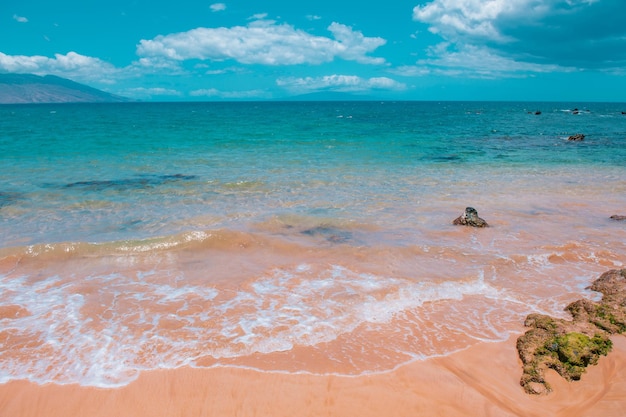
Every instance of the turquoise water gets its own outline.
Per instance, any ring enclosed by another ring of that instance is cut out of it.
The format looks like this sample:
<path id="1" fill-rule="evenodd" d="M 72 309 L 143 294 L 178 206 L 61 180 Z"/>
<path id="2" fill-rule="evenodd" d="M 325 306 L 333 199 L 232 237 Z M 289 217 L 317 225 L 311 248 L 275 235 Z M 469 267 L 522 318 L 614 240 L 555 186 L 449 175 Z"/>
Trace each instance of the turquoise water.
<path id="1" fill-rule="evenodd" d="M 488 103 L 356 102 L 346 103 L 194 103 L 7 106 L 0 108 L 2 124 L 0 143 L 2 170 L 0 174 L 3 246 L 73 240 L 97 242 L 145 237 L 186 231 L 176 223 L 201 214 L 223 218 L 217 223 L 238 227 L 226 219 L 235 213 L 257 219 L 286 212 L 309 214 L 313 211 L 352 211 L 357 217 L 366 216 L 381 199 L 403 199 L 407 191 L 426 197 L 437 192 L 442 183 L 453 184 L 455 177 L 488 184 L 494 174 L 515 177 L 533 170 L 606 169 L 618 174 L 626 159 L 626 120 L 617 104 L 587 104 L 577 116 L 569 112 L 575 105 L 561 104 Z M 565 139 L 576 132 L 588 135 L 583 143 L 569 144 Z M 542 115 L 527 114 L 541 107 Z"/>
<path id="2" fill-rule="evenodd" d="M 408 362 L 446 354 L 481 341 L 503 340 L 521 331 L 524 317 L 534 311 L 563 317 L 563 306 L 580 297 L 595 297 L 586 287 L 605 269 L 623 267 L 626 257 L 626 224 L 609 218 L 626 210 L 626 104 L 608 103 L 292 102 L 288 103 L 159 103 L 15 105 L 0 106 L 0 383 L 16 379 L 108 387 L 127 384 L 145 369 L 241 365 L 267 371 L 327 373 L 349 375 L 388 371 Z M 451 225 L 467 206 L 474 206 L 491 227 L 479 230 Z M 283 358 L 296 348 L 306 360 L 290 361 Z M 566 140 L 576 132 L 587 135 L 581 143 Z"/>

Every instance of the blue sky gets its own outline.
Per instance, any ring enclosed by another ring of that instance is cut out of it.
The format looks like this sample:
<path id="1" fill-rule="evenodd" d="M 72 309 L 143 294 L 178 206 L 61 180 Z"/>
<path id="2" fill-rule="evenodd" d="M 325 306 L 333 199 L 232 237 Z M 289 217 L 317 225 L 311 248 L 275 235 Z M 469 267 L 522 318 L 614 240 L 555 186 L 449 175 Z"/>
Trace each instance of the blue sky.
<path id="1" fill-rule="evenodd" d="M 0 73 L 53 74 L 131 98 L 156 101 L 237 100 L 277 99 L 317 92 L 343 92 L 384 99 L 443 100 L 626 101 L 626 0 L 406 0 L 386 2 L 369 2 L 317 0 L 313 2 L 229 0 L 217 1 L 109 0 L 103 3 L 90 0 L 2 0 L 0 7 Z"/>

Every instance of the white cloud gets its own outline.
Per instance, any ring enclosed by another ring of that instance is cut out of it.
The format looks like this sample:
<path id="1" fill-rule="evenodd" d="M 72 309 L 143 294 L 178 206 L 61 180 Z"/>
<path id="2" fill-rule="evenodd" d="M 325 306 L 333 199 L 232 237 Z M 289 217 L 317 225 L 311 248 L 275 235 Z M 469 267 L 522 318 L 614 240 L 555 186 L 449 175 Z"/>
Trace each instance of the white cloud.
<path id="1" fill-rule="evenodd" d="M 522 11 L 526 15 L 533 14 L 542 9 L 542 4 L 546 1 L 538 0 L 435 0 L 427 4 L 413 8 L 413 19 L 432 25 L 429 30 L 434 33 L 441 34 L 452 41 L 462 36 L 467 36 L 487 38 L 499 41 L 512 40 L 500 33 L 495 23 L 498 19 L 507 16 L 519 15 Z"/>
<path id="2" fill-rule="evenodd" d="M 407 65 L 388 70 L 393 74 L 405 77 L 419 77 L 428 75 L 432 73 L 431 69 L 427 66 L 423 65 Z"/>
<path id="3" fill-rule="evenodd" d="M 217 12 L 226 10 L 226 5 L 223 3 L 215 3 L 210 5 L 210 9 L 214 12 Z"/>
<path id="4" fill-rule="evenodd" d="M 330 76 L 297 78 L 293 77 L 283 78 L 277 80 L 277 85 L 292 91 L 297 92 L 316 91 L 325 90 L 347 92 L 353 92 L 366 91 L 375 89 L 380 90 L 404 90 L 407 86 L 392 79 L 385 77 L 364 78 L 352 75 L 339 75 L 335 74 Z"/>
<path id="5" fill-rule="evenodd" d="M 308 15 L 306 16 L 307 20 L 313 21 L 320 20 L 321 20 L 321 16 L 315 15 Z"/>
<path id="6" fill-rule="evenodd" d="M 225 67 L 227 68 L 213 69 L 207 69 L 203 74 L 210 75 L 234 74 L 241 74 L 250 73 L 250 71 L 244 68 L 240 67 Z M 203 67 L 197 66 L 198 69 L 202 68 Z"/>
<path id="7" fill-rule="evenodd" d="M 20 23 L 27 23 L 28 21 L 29 20 L 25 17 L 14 14 L 13 17 L 13 19 Z"/>
<path id="8" fill-rule="evenodd" d="M 429 51 L 430 58 L 418 60 L 415 66 L 405 66 L 390 70 L 393 74 L 410 77 L 426 76 L 432 74 L 471 78 L 495 78 L 527 76 L 528 73 L 569 72 L 576 71 L 571 67 L 564 67 L 552 64 L 540 64 L 513 60 L 500 55 L 495 51 L 483 46 L 468 45 L 462 44 L 455 47 L 449 43 L 444 42 L 432 47 Z"/>
<path id="9" fill-rule="evenodd" d="M 367 38 L 360 32 L 353 31 L 351 27 L 334 22 L 327 28 L 338 42 L 333 43 L 340 51 L 337 55 L 342 58 L 348 60 L 353 60 L 361 63 L 376 64 L 384 64 L 384 58 L 375 58 L 366 56 L 367 53 L 376 49 L 387 42 L 381 38 Z"/>
<path id="10" fill-rule="evenodd" d="M 136 99 L 151 99 L 155 97 L 181 97 L 183 94 L 179 91 L 171 89 L 160 87 L 147 88 L 143 87 L 139 87 L 137 88 L 131 88 L 121 91 L 119 94 L 125 97 Z"/>
<path id="11" fill-rule="evenodd" d="M 262 20 L 266 19 L 266 18 L 268 14 L 266 13 L 257 13 L 248 18 L 248 20 Z"/>
<path id="12" fill-rule="evenodd" d="M 179 96 L 183 94 L 177 90 L 158 87 L 152 88 L 134 88 L 127 91 L 131 91 L 145 95 L 158 95 L 175 96 Z"/>
<path id="13" fill-rule="evenodd" d="M 213 88 L 208 89 L 203 89 L 191 91 L 189 95 L 196 97 L 212 97 L 226 99 L 243 99 L 264 98 L 268 98 L 269 94 L 263 90 L 256 90 L 234 91 L 223 91 Z"/>
<path id="14" fill-rule="evenodd" d="M 623 0 L 432 0 L 414 7 L 413 19 L 428 25 L 431 32 L 439 35 L 447 41 L 460 45 L 487 46 L 493 53 L 509 59 L 538 64 L 552 64 L 564 67 L 593 68 L 614 68 L 626 65 L 626 50 L 622 47 L 626 36 L 626 27 L 623 23 Z"/>
<path id="15" fill-rule="evenodd" d="M 381 64 L 385 62 L 383 58 L 369 57 L 368 54 L 386 43 L 384 39 L 376 37 L 367 37 L 347 26 L 333 22 L 328 28 L 334 38 L 315 36 L 286 24 L 277 24 L 273 21 L 257 20 L 246 26 L 211 28 L 198 28 L 185 32 L 158 36 L 151 40 L 141 40 L 137 48 L 137 54 L 142 57 L 158 57 L 176 61 L 194 59 L 218 61 L 232 59 L 244 64 L 285 65 L 308 64 L 319 64 L 332 61 L 336 58 L 368 64 Z"/>
<path id="16" fill-rule="evenodd" d="M 30 73 L 38 75 L 44 75 L 51 74 L 78 80 L 89 81 L 107 82 L 110 78 L 120 72 L 114 66 L 97 58 L 81 55 L 75 52 L 70 52 L 65 55 L 59 54 L 55 54 L 54 58 L 39 56 L 7 55 L 0 52 L 0 71 L 12 73 Z"/>
<path id="17" fill-rule="evenodd" d="M 184 73 L 185 72 L 180 66 L 179 62 L 156 56 L 157 57 L 144 57 L 133 63 L 133 69 L 142 73 L 152 73 L 167 74 L 171 75 Z"/>

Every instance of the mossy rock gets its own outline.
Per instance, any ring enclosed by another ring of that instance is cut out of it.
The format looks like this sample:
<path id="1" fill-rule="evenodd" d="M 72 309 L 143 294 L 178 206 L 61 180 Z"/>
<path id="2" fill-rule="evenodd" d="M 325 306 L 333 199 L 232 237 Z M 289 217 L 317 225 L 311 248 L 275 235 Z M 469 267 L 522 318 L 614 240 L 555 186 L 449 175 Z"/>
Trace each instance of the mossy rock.
<path id="1" fill-rule="evenodd" d="M 528 394 L 543 394 L 551 391 L 544 377 L 544 369 L 549 368 L 553 369 L 566 379 L 571 381 L 580 379 L 587 366 L 597 364 L 600 356 L 608 354 L 612 347 L 612 341 L 608 338 L 612 334 L 626 333 L 626 269 L 607 271 L 588 288 L 603 294 L 601 302 L 582 299 L 571 303 L 565 308 L 572 316 L 572 321 L 554 318 L 539 314 L 529 314 L 524 324 L 531 329 L 518 338 L 517 345 L 519 356 L 523 364 L 523 373 L 520 383 Z"/>
<path id="2" fill-rule="evenodd" d="M 626 318 L 623 309 L 616 308 L 613 306 L 605 305 L 601 305 L 596 308 L 595 315 L 591 321 L 595 326 L 612 334 L 618 334 L 626 332 Z"/>
<path id="3" fill-rule="evenodd" d="M 560 361 L 567 365 L 585 367 L 591 364 L 596 364 L 600 354 L 606 354 L 610 348 L 610 340 L 597 336 L 593 338 L 581 333 L 571 332 L 556 338 L 557 350 L 558 356 Z"/>
<path id="4" fill-rule="evenodd" d="M 612 347 L 612 343 L 606 334 L 597 334 L 592 337 L 578 332 L 570 332 L 552 338 L 545 342 L 542 348 L 537 350 L 537 355 L 534 362 L 535 366 L 540 366 L 543 362 L 548 368 L 552 368 L 564 378 L 568 380 L 579 380 L 584 372 L 587 366 L 597 364 L 600 356 L 608 354 Z"/>
<path id="5" fill-rule="evenodd" d="M 523 324 L 527 327 L 531 327 L 537 329 L 542 329 L 548 332 L 557 332 L 559 329 L 558 319 L 555 319 L 549 316 L 540 314 L 529 314 Z"/>

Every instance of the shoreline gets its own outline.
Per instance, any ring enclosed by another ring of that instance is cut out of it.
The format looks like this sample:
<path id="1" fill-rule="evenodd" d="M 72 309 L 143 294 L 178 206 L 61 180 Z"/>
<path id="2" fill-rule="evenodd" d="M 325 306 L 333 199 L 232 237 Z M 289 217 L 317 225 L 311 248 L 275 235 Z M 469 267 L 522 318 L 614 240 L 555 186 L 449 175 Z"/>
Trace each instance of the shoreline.
<path id="1" fill-rule="evenodd" d="M 206 369 L 184 368 L 143 372 L 137 379 L 124 387 L 107 389 L 74 385 L 36 384 L 26 381 L 13 381 L 0 385 L 0 417 L 123 416 L 129 417 L 180 416 L 297 416 L 379 416 L 383 415 L 406 416 L 523 416 L 528 417 L 549 415 L 566 417 L 581 416 L 622 417 L 626 411 L 626 337 L 613 336 L 614 349 L 595 366 L 590 366 L 580 381 L 567 382 L 551 370 L 545 375 L 555 389 L 551 394 L 543 396 L 527 395 L 519 384 L 522 368 L 515 346 L 517 336 L 512 335 L 506 342 L 483 342 L 449 355 L 411 363 L 387 373 L 346 377 L 331 375 L 291 374 L 265 372 L 242 368 L 224 367 Z"/>

